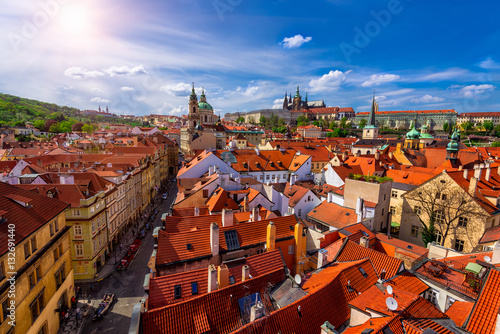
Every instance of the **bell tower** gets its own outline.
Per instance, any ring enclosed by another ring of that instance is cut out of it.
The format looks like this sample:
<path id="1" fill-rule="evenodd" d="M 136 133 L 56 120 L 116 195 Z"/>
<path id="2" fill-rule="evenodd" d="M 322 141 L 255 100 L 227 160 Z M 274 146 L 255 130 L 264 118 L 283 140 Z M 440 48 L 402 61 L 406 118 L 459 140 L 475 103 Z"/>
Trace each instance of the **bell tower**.
<path id="1" fill-rule="evenodd" d="M 192 85 L 192 91 L 190 95 L 189 104 L 188 121 L 188 125 L 189 129 L 194 129 L 195 126 L 199 123 L 198 104 L 198 100 L 197 96 L 195 92 L 194 83 Z"/>

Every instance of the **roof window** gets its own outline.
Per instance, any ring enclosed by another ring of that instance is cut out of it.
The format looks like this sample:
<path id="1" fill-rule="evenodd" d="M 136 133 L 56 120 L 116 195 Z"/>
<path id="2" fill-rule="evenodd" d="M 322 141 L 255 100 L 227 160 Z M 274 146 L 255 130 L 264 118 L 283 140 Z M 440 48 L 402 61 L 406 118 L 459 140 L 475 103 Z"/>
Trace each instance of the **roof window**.
<path id="1" fill-rule="evenodd" d="M 174 288 L 174 298 L 176 299 L 180 299 L 181 297 L 181 285 L 175 285 Z"/>
<path id="2" fill-rule="evenodd" d="M 198 293 L 198 282 L 196 281 L 191 283 L 191 287 L 192 295 L 197 295 Z"/>
<path id="3" fill-rule="evenodd" d="M 358 268 L 359 272 L 363 275 L 363 277 L 367 278 L 368 276 L 368 275 L 365 270 L 361 267 Z"/>

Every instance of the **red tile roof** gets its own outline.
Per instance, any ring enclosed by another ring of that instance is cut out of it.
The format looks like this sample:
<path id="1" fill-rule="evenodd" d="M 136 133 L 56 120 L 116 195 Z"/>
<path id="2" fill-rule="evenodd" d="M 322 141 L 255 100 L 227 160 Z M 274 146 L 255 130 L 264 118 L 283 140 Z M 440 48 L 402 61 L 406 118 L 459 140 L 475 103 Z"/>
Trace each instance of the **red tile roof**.
<path id="1" fill-rule="evenodd" d="M 376 236 L 379 242 L 389 244 L 397 248 L 416 255 L 417 257 L 424 256 L 428 256 L 428 249 L 424 247 L 414 244 L 407 242 L 397 238 L 389 237 L 385 234 L 381 233 L 377 233 Z"/>
<path id="2" fill-rule="evenodd" d="M 165 233 L 175 233 L 191 231 L 198 229 L 209 229 L 211 224 L 215 222 L 220 226 L 222 226 L 222 214 L 216 214 L 212 215 L 188 216 L 183 217 L 175 216 L 167 216 L 165 220 Z"/>
<path id="3" fill-rule="evenodd" d="M 438 261 L 443 261 L 446 265 L 457 270 L 464 270 L 465 268 L 470 262 L 475 263 L 479 260 L 480 261 L 487 262 L 489 261 L 485 261 L 485 257 L 489 257 L 491 259 L 493 255 L 492 251 L 487 252 L 471 253 L 469 254 L 457 256 L 443 258 Z"/>
<path id="4" fill-rule="evenodd" d="M 467 318 L 470 314 L 474 305 L 474 303 L 473 302 L 461 301 L 455 301 L 449 309 L 445 312 L 447 316 L 451 318 L 455 323 L 458 326 L 462 327 L 464 324 Z"/>
<path id="5" fill-rule="evenodd" d="M 486 230 L 483 235 L 479 242 L 480 244 L 483 243 L 487 243 L 494 242 L 500 240 L 500 225 L 498 225 L 487 229 Z"/>
<path id="6" fill-rule="evenodd" d="M 240 206 L 236 203 L 232 197 L 230 197 L 228 192 L 222 188 L 218 188 L 207 201 L 206 204 L 208 207 L 210 212 L 220 212 L 224 209 L 240 210 Z"/>
<path id="7" fill-rule="evenodd" d="M 492 269 L 489 273 L 487 280 L 474 307 L 466 328 L 469 331 L 475 334 L 494 334 L 500 306 L 500 272 Z"/>
<path id="8" fill-rule="evenodd" d="M 356 223 L 358 224 L 351 225 L 339 230 L 339 236 L 340 234 L 342 238 L 348 236 L 350 241 L 354 242 L 359 243 L 361 236 L 365 236 L 365 232 L 367 234 L 370 241 L 376 238 L 376 235 L 365 226 L 361 223 Z"/>
<path id="9" fill-rule="evenodd" d="M 235 284 L 195 298 L 175 304 L 148 311 L 142 314 L 143 334 L 170 333 L 182 334 L 203 333 L 207 332 L 216 333 L 228 333 L 237 329 L 242 326 L 241 316 L 239 304 L 240 299 L 254 293 L 260 293 L 261 297 L 265 295 L 270 285 L 275 285 L 281 282 L 285 277 L 284 269 L 279 269 L 272 272 L 244 282 L 239 282 Z M 272 306 L 265 298 L 261 298 L 268 312 L 272 311 Z"/>
<path id="10" fill-rule="evenodd" d="M 366 313 L 373 311 L 380 314 L 384 314 L 388 316 L 393 316 L 407 308 L 419 296 L 409 292 L 395 288 L 393 288 L 393 295 L 389 294 L 385 291 L 381 291 L 378 286 L 372 285 L 369 289 L 357 297 L 349 303 L 349 306 L 353 307 Z M 398 307 L 396 311 L 389 310 L 386 303 L 387 297 L 393 297 L 398 302 Z"/>
<path id="11" fill-rule="evenodd" d="M 409 319 L 407 320 L 403 320 L 403 325 L 407 334 L 419 334 L 423 333 L 427 329 L 431 329 L 435 332 L 432 333 L 447 334 L 453 334 L 453 332 L 434 321 L 430 319 Z"/>
<path id="12" fill-rule="evenodd" d="M 376 271 L 379 276 L 384 269 L 386 273 L 384 278 L 390 278 L 395 276 L 400 270 L 404 266 L 402 261 L 369 248 L 367 248 L 349 240 L 348 239 L 344 246 L 340 249 L 340 253 L 336 257 L 335 261 L 339 262 L 354 261 L 366 258 L 370 259 Z"/>
<path id="13" fill-rule="evenodd" d="M 397 289 L 406 291 L 414 294 L 419 295 L 425 291 L 430 287 L 422 281 L 417 277 L 411 273 L 407 271 L 403 271 L 403 272 L 399 274 L 385 283 L 385 285 L 390 285 L 397 288 Z"/>
<path id="14" fill-rule="evenodd" d="M 454 109 L 448 110 L 444 109 L 442 110 L 410 110 L 390 111 L 376 111 L 375 114 L 378 115 L 395 114 L 402 113 L 419 114 L 440 113 L 453 113 L 457 114 L 457 113 Z M 371 112 L 358 112 L 357 115 L 367 115 Z"/>
<path id="15" fill-rule="evenodd" d="M 152 278 L 150 283 L 148 305 L 148 309 L 150 310 L 191 299 L 208 293 L 208 268 Z M 249 272 L 251 277 L 256 277 L 273 272 L 278 269 L 284 268 L 285 266 L 280 249 L 248 257 L 236 262 L 229 263 L 229 274 L 234 277 L 236 282 L 242 281 L 242 268 L 245 264 L 249 266 Z M 174 299 L 174 288 L 177 284 L 181 286 L 181 298 Z M 197 293 L 193 295 L 191 283 L 197 282 Z"/>
<path id="16" fill-rule="evenodd" d="M 186 261 L 200 258 L 211 257 L 210 236 L 210 229 L 202 229 L 200 230 L 177 233 L 167 233 L 160 230 L 158 236 L 158 246 L 156 258 L 156 266 L 162 266 Z M 192 248 L 188 249 L 187 244 L 190 244 Z"/>
<path id="17" fill-rule="evenodd" d="M 323 201 L 323 202 L 311 211 L 307 216 L 309 221 L 311 219 L 317 220 L 328 225 L 333 227 L 337 229 L 341 229 L 356 224 L 357 220 L 356 210 L 344 207 L 332 202 Z"/>
<path id="18" fill-rule="evenodd" d="M 8 250 L 8 242 L 9 236 L 8 227 L 11 223 L 15 225 L 15 245 L 19 244 L 37 230 L 63 212 L 69 205 L 58 200 L 26 190 L 1 182 L 0 183 L 0 207 L 3 212 L 2 216 L 4 220 L 0 225 L 0 255 L 5 254 Z M 28 204 L 28 206 L 20 204 L 15 201 L 20 201 Z"/>

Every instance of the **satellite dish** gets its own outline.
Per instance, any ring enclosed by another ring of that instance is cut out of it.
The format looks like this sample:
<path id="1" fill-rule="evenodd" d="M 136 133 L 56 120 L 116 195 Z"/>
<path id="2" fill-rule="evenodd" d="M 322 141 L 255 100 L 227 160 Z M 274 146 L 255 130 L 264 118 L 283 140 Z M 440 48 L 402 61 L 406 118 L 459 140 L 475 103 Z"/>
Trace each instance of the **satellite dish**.
<path id="1" fill-rule="evenodd" d="M 489 256 L 485 256 L 484 259 L 485 262 L 491 262 L 491 258 Z"/>
<path id="2" fill-rule="evenodd" d="M 386 304 L 389 310 L 394 311 L 396 311 L 398 307 L 398 303 L 397 302 L 394 298 L 390 297 L 389 296 L 386 300 Z"/>
<path id="3" fill-rule="evenodd" d="M 386 289 L 386 290 L 388 294 L 392 294 L 393 292 L 392 286 L 388 285 Z"/>
<path id="4" fill-rule="evenodd" d="M 296 274 L 294 278 L 295 282 L 299 285 L 301 284 L 302 279 L 300 275 L 298 274 Z"/>

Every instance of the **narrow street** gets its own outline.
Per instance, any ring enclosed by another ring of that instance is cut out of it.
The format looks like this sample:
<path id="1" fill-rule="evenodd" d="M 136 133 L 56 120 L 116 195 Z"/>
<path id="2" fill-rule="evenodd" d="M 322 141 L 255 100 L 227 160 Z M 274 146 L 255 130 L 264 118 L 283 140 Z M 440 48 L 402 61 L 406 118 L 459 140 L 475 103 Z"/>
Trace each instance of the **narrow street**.
<path id="1" fill-rule="evenodd" d="M 96 334 L 111 333 L 115 334 L 128 333 L 133 306 L 144 298 L 145 294 L 143 286 L 145 276 L 149 271 L 147 265 L 154 248 L 154 242 L 152 234 L 154 228 L 161 225 L 161 217 L 163 213 L 168 212 L 169 208 L 175 197 L 177 189 L 174 183 L 169 192 L 167 199 L 160 203 L 160 208 L 153 225 L 153 228 L 148 231 L 135 257 L 130 266 L 127 270 L 117 271 L 112 272 L 109 276 L 101 281 L 94 284 L 95 289 L 91 297 L 92 301 L 91 307 L 86 319 L 82 333 L 89 334 Z M 92 321 L 94 311 L 102 299 L 105 293 L 115 293 L 115 302 L 102 320 Z"/>

